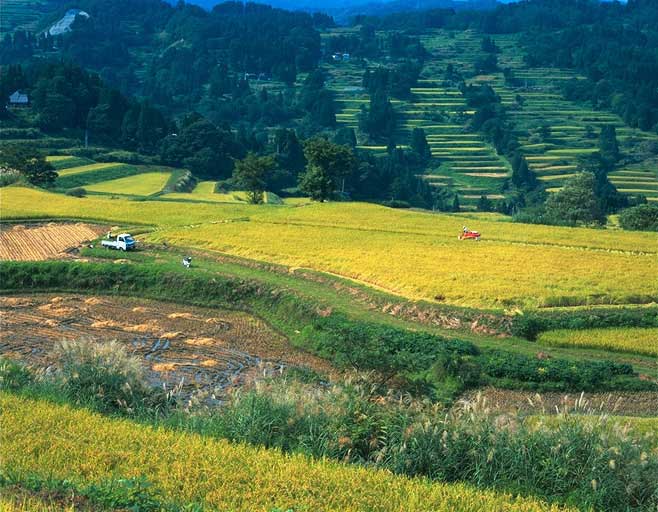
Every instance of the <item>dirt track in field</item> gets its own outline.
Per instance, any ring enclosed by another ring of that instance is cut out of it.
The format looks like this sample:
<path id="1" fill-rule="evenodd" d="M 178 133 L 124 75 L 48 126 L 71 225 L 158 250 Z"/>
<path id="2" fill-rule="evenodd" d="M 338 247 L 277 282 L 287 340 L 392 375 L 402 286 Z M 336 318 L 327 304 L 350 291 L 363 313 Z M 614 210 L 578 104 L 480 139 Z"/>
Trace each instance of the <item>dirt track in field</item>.
<path id="1" fill-rule="evenodd" d="M 50 223 L 46 224 L 22 225 L 0 225 L 0 260 L 21 261 L 36 261 L 62 257 L 69 251 L 97 238 L 105 229 L 99 226 L 82 223 Z"/>
<path id="2" fill-rule="evenodd" d="M 0 355 L 19 360 L 38 367 L 47 367 L 56 363 L 51 353 L 56 340 L 71 339 L 117 340 L 126 346 L 129 352 L 141 358 L 149 380 L 155 385 L 166 384 L 168 389 L 182 383 L 182 396 L 189 396 L 196 391 L 203 391 L 220 399 L 231 390 L 264 375 L 276 376 L 284 367 L 294 365 L 311 367 L 321 371 L 328 370 L 327 364 L 321 360 L 290 347 L 285 338 L 272 330 L 263 321 L 246 313 L 213 309 L 182 307 L 178 305 L 140 299 L 70 295 L 57 296 L 39 295 L 34 296 L 0 297 Z"/>

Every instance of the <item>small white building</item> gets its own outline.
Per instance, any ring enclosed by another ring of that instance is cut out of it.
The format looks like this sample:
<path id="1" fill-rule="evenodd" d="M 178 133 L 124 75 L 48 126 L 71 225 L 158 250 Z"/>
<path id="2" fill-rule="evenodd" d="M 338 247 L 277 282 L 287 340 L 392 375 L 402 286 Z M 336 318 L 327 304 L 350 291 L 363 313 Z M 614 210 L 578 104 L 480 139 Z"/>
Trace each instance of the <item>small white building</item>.
<path id="1" fill-rule="evenodd" d="M 89 19 L 90 15 L 86 12 L 79 9 L 69 9 L 63 17 L 49 28 L 47 32 L 51 36 L 55 36 L 64 34 L 72 31 L 71 27 L 75 20 L 77 16 Z"/>
<path id="2" fill-rule="evenodd" d="M 348 53 L 335 53 L 331 55 L 333 60 L 338 62 L 343 61 L 349 61 L 350 59 L 350 54 Z"/>
<path id="3" fill-rule="evenodd" d="M 17 90 L 9 96 L 9 107 L 27 107 L 29 104 L 29 98 L 27 94 L 24 94 Z"/>

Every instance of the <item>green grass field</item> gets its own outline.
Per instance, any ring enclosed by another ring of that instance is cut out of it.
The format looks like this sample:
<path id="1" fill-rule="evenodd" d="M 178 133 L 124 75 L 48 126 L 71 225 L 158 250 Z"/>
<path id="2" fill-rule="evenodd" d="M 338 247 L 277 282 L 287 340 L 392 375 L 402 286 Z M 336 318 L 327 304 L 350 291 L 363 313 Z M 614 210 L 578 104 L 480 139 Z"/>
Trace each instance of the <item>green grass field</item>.
<path id="1" fill-rule="evenodd" d="M 86 187 L 86 191 L 108 194 L 112 194 L 142 196 L 148 196 L 161 191 L 167 182 L 171 173 L 167 172 L 147 172 L 136 175 L 97 183 Z"/>
<path id="2" fill-rule="evenodd" d="M 216 182 L 212 181 L 200 181 L 191 192 L 175 192 L 163 194 L 160 198 L 170 200 L 193 201 L 224 203 L 242 203 L 246 204 L 248 201 L 247 194 L 243 191 L 232 191 L 223 193 L 215 191 Z M 264 199 L 265 204 L 282 204 L 282 200 L 275 194 L 271 192 L 265 192 Z"/>
<path id="3" fill-rule="evenodd" d="M 93 161 L 85 158 L 66 155 L 52 155 L 45 158 L 58 172 L 58 173 L 63 171 L 66 169 L 83 166 L 93 164 Z"/>
<path id="4" fill-rule="evenodd" d="M 47 160 L 54 166 L 58 173 L 58 177 L 55 185 L 59 190 L 79 187 L 83 187 L 91 192 L 143 196 L 159 192 L 164 186 L 171 172 L 154 166 L 139 166 L 127 164 L 120 162 L 94 162 L 84 158 L 62 155 L 47 156 Z M 160 183 L 163 176 L 165 183 Z"/>

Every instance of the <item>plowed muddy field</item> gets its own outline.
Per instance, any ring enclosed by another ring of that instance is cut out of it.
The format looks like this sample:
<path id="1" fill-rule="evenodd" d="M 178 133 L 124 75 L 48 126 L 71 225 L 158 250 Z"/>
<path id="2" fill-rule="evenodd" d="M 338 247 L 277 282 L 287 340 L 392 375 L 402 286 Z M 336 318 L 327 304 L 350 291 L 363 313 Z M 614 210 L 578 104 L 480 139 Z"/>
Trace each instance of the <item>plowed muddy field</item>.
<path id="1" fill-rule="evenodd" d="M 322 371 L 328 370 L 326 363 L 289 346 L 287 340 L 258 318 L 242 312 L 185 307 L 173 304 L 138 299 L 105 297 L 39 295 L 35 296 L 0 297 L 0 355 L 19 360 L 38 367 L 48 367 L 56 364 L 51 352 L 56 340 L 71 339 L 116 340 L 124 344 L 129 352 L 141 358 L 149 380 L 155 385 L 181 386 L 183 396 L 188 396 L 197 391 L 204 391 L 206 395 L 214 395 L 219 399 L 232 389 L 262 376 L 276 376 L 287 366 L 306 366 Z"/>

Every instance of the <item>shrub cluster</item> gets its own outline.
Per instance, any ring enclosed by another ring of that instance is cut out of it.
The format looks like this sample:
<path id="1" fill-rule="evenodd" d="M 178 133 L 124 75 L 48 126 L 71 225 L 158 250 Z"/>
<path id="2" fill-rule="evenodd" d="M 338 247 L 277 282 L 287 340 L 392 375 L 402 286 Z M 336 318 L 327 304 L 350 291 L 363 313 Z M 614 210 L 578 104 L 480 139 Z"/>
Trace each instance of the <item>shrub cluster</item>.
<path id="1" fill-rule="evenodd" d="M 0 140 L 25 139 L 35 139 L 39 138 L 43 135 L 38 129 L 34 128 L 0 128 Z"/>
<path id="2" fill-rule="evenodd" d="M 650 204 L 644 204 L 626 209 L 619 215 L 619 221 L 622 228 L 628 230 L 654 231 L 658 231 L 658 205 Z"/>
<path id="3" fill-rule="evenodd" d="M 541 332 L 552 330 L 566 329 L 573 330 L 612 327 L 658 327 L 658 305 L 633 309 L 625 308 L 611 308 L 607 309 L 593 308 L 564 311 L 542 311 L 516 316 L 512 324 L 512 334 L 534 341 Z"/>
<path id="4" fill-rule="evenodd" d="M 426 391 L 449 380 L 456 385 L 456 391 L 479 383 L 479 372 L 474 358 L 480 353 L 477 347 L 467 342 L 442 338 L 431 334 L 395 328 L 378 324 L 352 321 L 339 314 L 333 314 L 327 317 L 320 317 L 302 331 L 305 347 L 330 360 L 339 367 L 361 370 L 374 370 L 386 381 L 398 377 L 421 391 Z"/>
<path id="5" fill-rule="evenodd" d="M 84 197 L 88 194 L 87 193 L 85 189 L 81 187 L 75 187 L 77 188 L 72 188 L 66 191 L 66 195 L 80 198 Z"/>
<path id="6" fill-rule="evenodd" d="M 0 389 L 7 390 L 19 390 L 24 388 L 33 382 L 33 376 L 31 372 L 22 365 L 9 360 L 0 359 Z"/>
<path id="7" fill-rule="evenodd" d="M 128 355 L 124 347 L 116 341 L 99 343 L 88 340 L 64 340 L 56 343 L 54 352 L 58 360 L 58 380 L 70 401 L 77 404 L 87 405 L 101 412 L 110 413 L 118 412 L 133 415 L 142 410 L 153 412 L 164 412 L 171 406 L 171 398 L 163 391 L 152 387 L 147 383 L 140 360 Z"/>
<path id="8" fill-rule="evenodd" d="M 520 389 L 529 389 L 541 391 L 604 391 L 614 389 L 634 390 L 656 388 L 649 383 L 645 383 L 635 378 L 632 366 L 628 364 L 621 364 L 608 361 L 572 361 L 561 359 L 539 359 L 512 353 L 503 353 L 499 351 L 489 351 L 481 357 L 482 370 L 497 386 Z"/>
<path id="9" fill-rule="evenodd" d="M 190 192 L 196 185 L 197 181 L 190 171 L 184 170 L 174 170 L 171 174 L 162 192 Z"/>
<path id="10" fill-rule="evenodd" d="M 22 174 L 18 170 L 10 168 L 0 167 L 0 187 L 4 187 L 16 183 L 21 180 Z"/>
<path id="11" fill-rule="evenodd" d="M 183 192 L 192 190 L 196 184 L 196 178 L 187 170 L 176 182 L 174 186 L 175 190 L 179 192 Z"/>
<path id="12" fill-rule="evenodd" d="M 466 341 L 448 339 L 432 334 L 361 322 L 354 322 L 336 313 L 327 317 L 316 319 L 302 330 L 304 348 L 330 360 L 339 367 L 374 371 L 385 382 L 398 378 L 408 390 L 442 400 L 449 400 L 465 389 L 485 384 L 514 389 L 530 389 L 542 391 L 586 391 L 619 389 L 630 390 L 649 390 L 658 389 L 655 383 L 638 380 L 631 365 L 604 361 L 573 361 L 562 359 L 542 360 L 532 356 L 492 349 L 482 352 L 474 345 Z"/>

